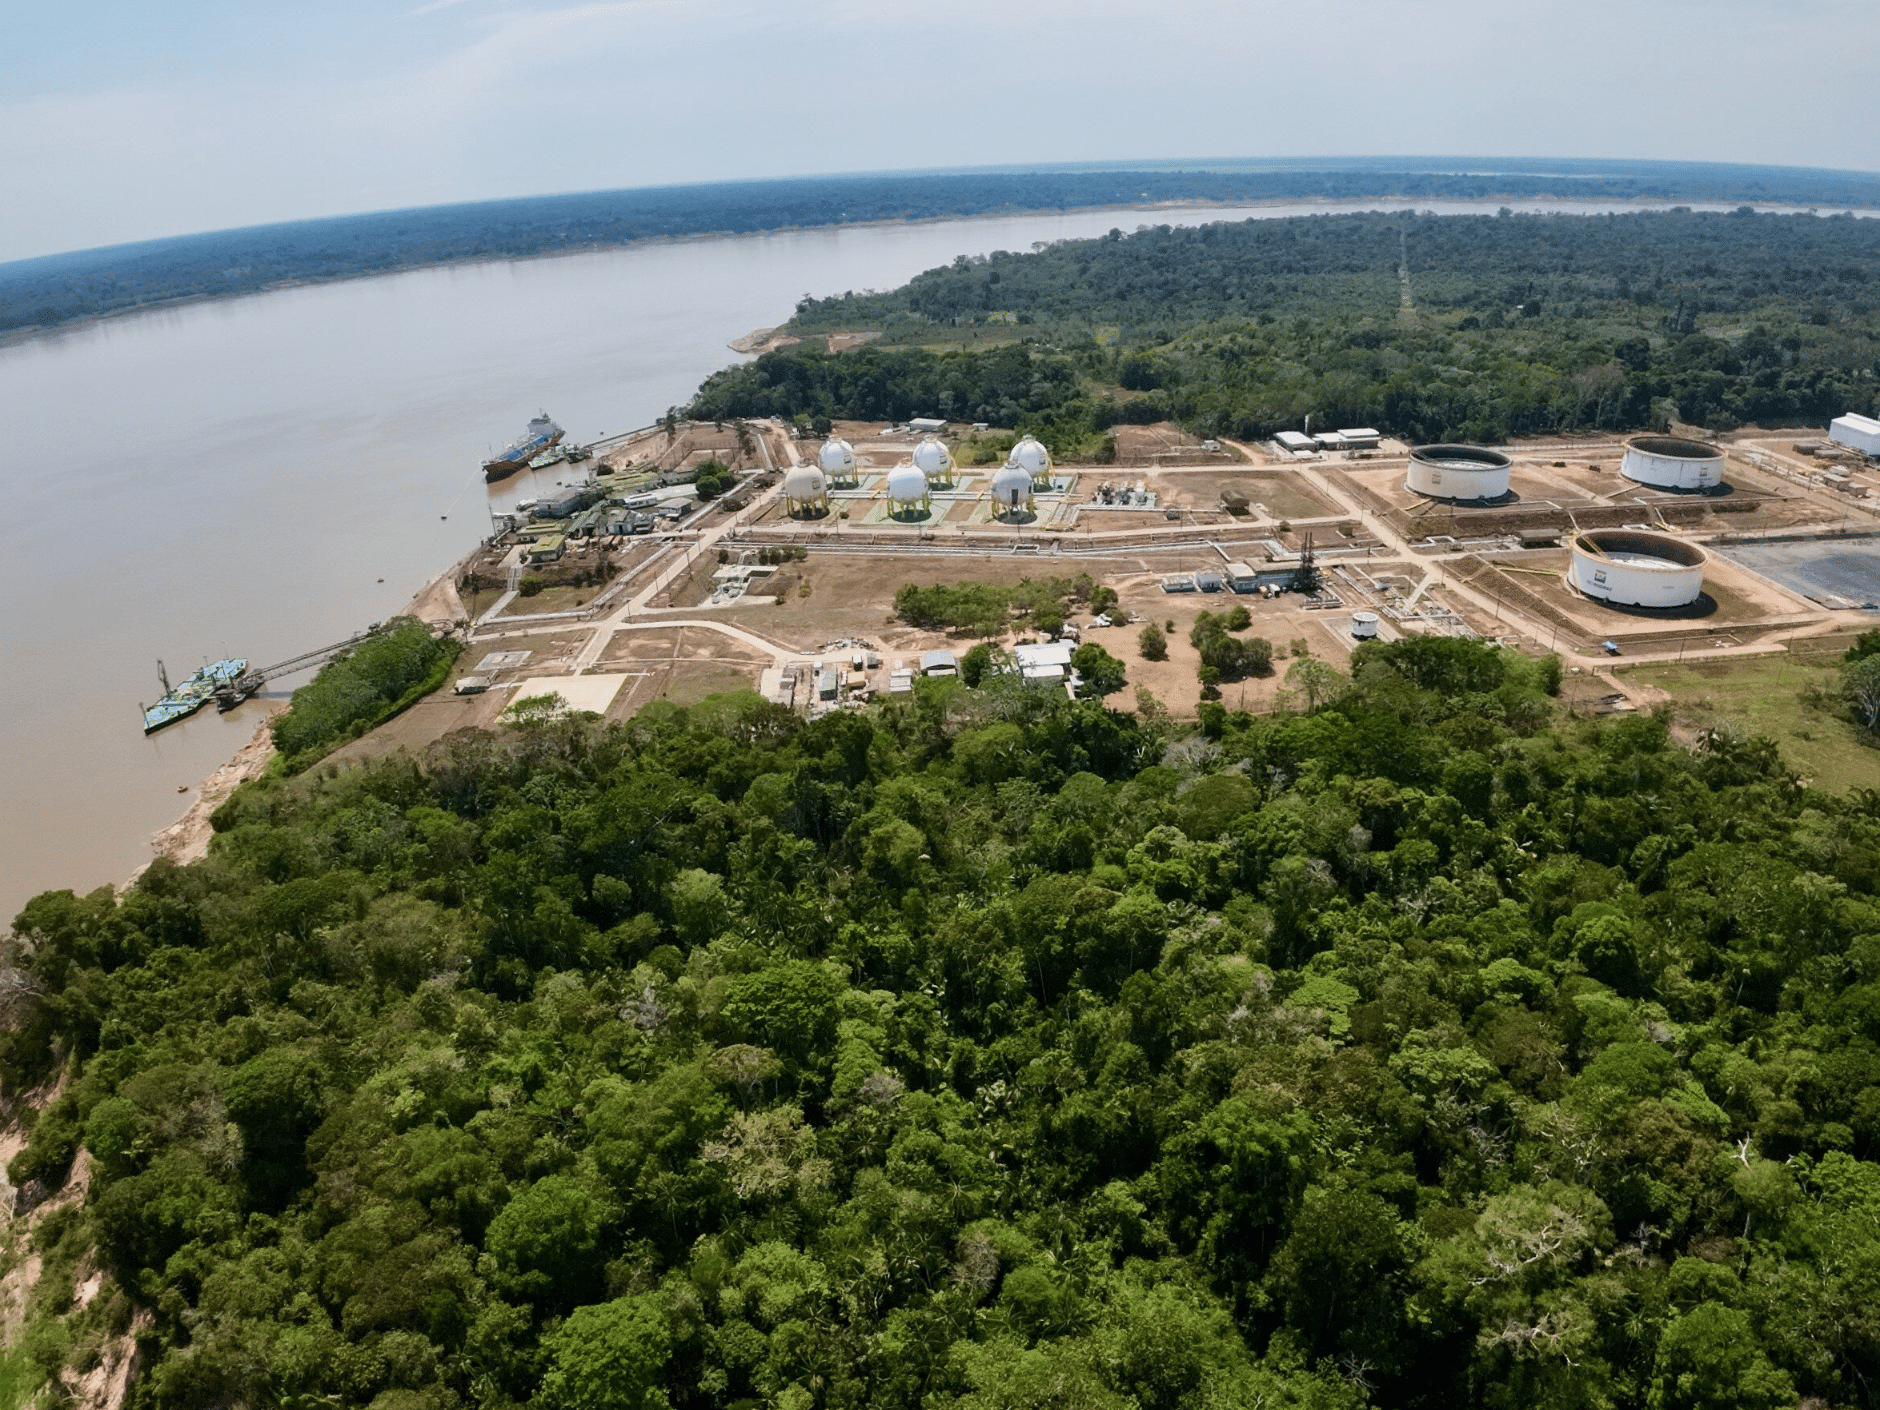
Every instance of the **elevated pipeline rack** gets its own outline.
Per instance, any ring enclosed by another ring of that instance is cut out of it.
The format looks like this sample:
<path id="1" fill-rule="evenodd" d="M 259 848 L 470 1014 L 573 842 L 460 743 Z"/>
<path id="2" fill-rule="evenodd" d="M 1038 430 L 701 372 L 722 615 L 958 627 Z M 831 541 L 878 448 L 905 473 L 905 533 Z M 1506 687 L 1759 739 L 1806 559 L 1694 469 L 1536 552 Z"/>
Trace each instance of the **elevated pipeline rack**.
<path id="1" fill-rule="evenodd" d="M 296 673 L 324 664 L 338 654 L 370 639 L 380 633 L 382 624 L 374 623 L 366 629 L 344 640 L 265 667 L 244 671 L 237 677 L 223 683 L 216 689 L 214 697 L 218 712 L 226 712 L 235 708 L 255 693 L 271 679 Z"/>

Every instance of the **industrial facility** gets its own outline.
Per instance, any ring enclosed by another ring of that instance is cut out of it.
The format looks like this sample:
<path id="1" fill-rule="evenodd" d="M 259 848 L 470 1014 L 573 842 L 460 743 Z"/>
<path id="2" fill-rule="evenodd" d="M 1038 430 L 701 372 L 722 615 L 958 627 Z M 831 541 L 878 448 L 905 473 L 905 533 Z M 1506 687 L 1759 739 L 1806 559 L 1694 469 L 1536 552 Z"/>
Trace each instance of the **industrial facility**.
<path id="1" fill-rule="evenodd" d="M 1499 500 L 1509 495 L 1512 463 L 1508 456 L 1496 450 L 1457 444 L 1439 444 L 1414 448 L 1411 452 L 1404 483 L 1410 491 L 1431 498 L 1455 502 L 1482 502 Z"/>
<path id="2" fill-rule="evenodd" d="M 1632 529 L 1585 530 L 1573 536 L 1568 577 L 1570 584 L 1586 596 L 1615 606 L 1645 608 L 1677 608 L 1691 605 L 1701 599 L 1707 554 L 1698 546 L 1666 534 Z"/>
<path id="3" fill-rule="evenodd" d="M 1678 437 L 1649 435 L 1634 437 L 1627 441 L 1620 472 L 1637 483 L 1667 490 L 1700 491 L 1715 489 L 1722 484 L 1723 451 L 1715 446 Z"/>

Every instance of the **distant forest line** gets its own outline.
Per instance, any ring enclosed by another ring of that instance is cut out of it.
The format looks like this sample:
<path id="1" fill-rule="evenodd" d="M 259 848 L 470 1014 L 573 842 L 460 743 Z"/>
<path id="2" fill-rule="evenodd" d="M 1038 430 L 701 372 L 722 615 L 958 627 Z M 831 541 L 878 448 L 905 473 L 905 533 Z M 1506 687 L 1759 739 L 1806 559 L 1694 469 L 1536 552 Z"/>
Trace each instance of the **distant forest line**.
<path id="1" fill-rule="evenodd" d="M 1431 216 L 1361 213 L 1143 229 L 1021 253 L 959 259 L 889 292 L 803 300 L 788 330 L 811 340 L 718 373 L 702 387 L 692 414 L 713 418 L 766 415 L 892 419 L 928 414 L 1032 431 L 1059 453 L 1102 456 L 1109 427 L 1174 419 L 1199 434 L 1254 438 L 1302 425 L 1371 425 L 1413 439 L 1505 440 L 1511 436 L 1666 425 L 1672 418 L 1722 431 L 1743 424 L 1819 424 L 1843 412 L 1880 410 L 1880 220 L 1757 214 L 1745 208 L 1727 214 L 1680 211 L 1595 215 Z M 831 356 L 812 335 L 837 328 L 882 330 L 878 341 Z"/>
<path id="2" fill-rule="evenodd" d="M 1349 169 L 1146 169 L 912 174 L 813 178 L 581 193 L 392 211 L 193 235 L 0 263 L 0 334 L 50 328 L 103 316 L 266 290 L 458 263 L 603 249 L 652 239 L 860 223 L 1189 201 L 1239 202 L 1276 199 L 1417 197 L 1478 200 L 1519 199 L 1746 201 L 1836 208 L 1880 205 L 1880 175 L 1800 169 L 1672 163 L 1553 163 L 1566 171 L 1493 170 L 1509 164 L 1470 158 L 1471 171 L 1385 170 L 1372 159 L 1352 159 Z"/>

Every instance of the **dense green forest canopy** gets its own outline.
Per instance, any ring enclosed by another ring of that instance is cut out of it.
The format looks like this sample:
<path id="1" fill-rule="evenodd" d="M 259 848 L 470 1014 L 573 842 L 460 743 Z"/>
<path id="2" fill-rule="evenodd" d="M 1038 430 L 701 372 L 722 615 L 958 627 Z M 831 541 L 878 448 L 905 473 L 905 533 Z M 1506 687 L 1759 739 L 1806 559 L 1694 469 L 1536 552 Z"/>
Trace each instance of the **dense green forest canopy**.
<path id="1" fill-rule="evenodd" d="M 791 330 L 882 329 L 882 340 L 832 356 L 813 343 L 782 349 L 708 379 L 694 405 L 696 414 L 901 418 L 924 413 L 1027 429 L 1063 453 L 1088 453 L 1114 424 L 1175 419 L 1201 434 L 1255 437 L 1303 424 L 1370 425 L 1413 439 L 1501 440 L 1522 434 L 1664 425 L 1671 417 L 1712 428 L 1815 423 L 1880 404 L 1880 220 L 1757 214 L 1636 213 L 1614 216 L 1441 216 L 1354 214 L 1167 228 L 953 262 L 891 292 L 802 302 Z"/>
<path id="2" fill-rule="evenodd" d="M 659 239 L 844 224 L 1193 201 L 1248 202 L 1281 199 L 1362 199 L 1398 196 L 1475 200 L 1514 199 L 1758 201 L 1837 208 L 1880 206 L 1880 176 L 1868 173 L 1710 163 L 1362 159 L 1090 165 L 1039 170 L 980 170 L 814 177 L 585 192 L 388 211 L 203 233 L 0 263 L 0 331 L 40 328 L 139 309 L 459 262 L 523 258 Z"/>
<path id="3" fill-rule="evenodd" d="M 1803 787 L 1767 743 L 1715 731 L 1698 752 L 1674 743 L 1663 719 L 1567 720 L 1548 696 L 1549 663 L 1454 638 L 1362 647 L 1351 678 L 1309 712 L 1250 717 L 1205 704 L 1198 729 L 1115 713 L 1002 677 L 923 684 L 912 700 L 808 722 L 747 696 L 648 710 L 628 726 L 577 718 L 450 737 L 427 755 L 265 781 L 224 805 L 206 862 L 155 866 L 125 895 L 47 893 L 21 913 L 6 965 L 5 1090 L 65 1076 L 10 1173 L 30 1205 L 87 1151 L 90 1198 L 38 1231 L 45 1267 L 28 1343 L 37 1366 L 83 1365 L 102 1332 L 146 1314 L 134 1406 L 568 1407 L 1207 1410 L 1217 1407 L 1746 1407 L 1874 1405 L 1880 1356 L 1880 801 Z M 119 1280 L 62 1323 L 86 1248 Z"/>

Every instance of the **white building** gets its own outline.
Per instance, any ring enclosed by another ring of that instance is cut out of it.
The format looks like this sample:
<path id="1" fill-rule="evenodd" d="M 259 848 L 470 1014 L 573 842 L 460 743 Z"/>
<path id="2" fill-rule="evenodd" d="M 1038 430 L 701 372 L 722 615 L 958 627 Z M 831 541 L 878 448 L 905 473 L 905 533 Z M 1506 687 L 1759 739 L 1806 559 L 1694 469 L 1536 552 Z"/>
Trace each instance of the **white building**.
<path id="1" fill-rule="evenodd" d="M 1342 439 L 1347 449 L 1378 449 L 1381 443 L 1381 434 L 1373 428 L 1341 428 L 1337 433 Z"/>
<path id="2" fill-rule="evenodd" d="M 1852 448 L 1866 455 L 1880 457 L 1880 420 L 1854 413 L 1849 413 L 1833 420 L 1829 428 L 1829 438 L 1832 442 Z"/>
<path id="3" fill-rule="evenodd" d="M 1032 645 L 1020 645 L 1013 648 L 1014 659 L 1021 675 L 1025 680 L 1057 681 L 1069 678 L 1072 674 L 1070 661 L 1077 644 L 1068 641 L 1054 641 Z"/>
<path id="4" fill-rule="evenodd" d="M 1273 439 L 1281 449 L 1290 453 L 1299 454 L 1311 453 L 1317 448 L 1312 438 L 1300 432 L 1287 430 L 1277 433 Z"/>

